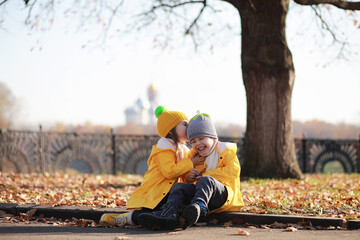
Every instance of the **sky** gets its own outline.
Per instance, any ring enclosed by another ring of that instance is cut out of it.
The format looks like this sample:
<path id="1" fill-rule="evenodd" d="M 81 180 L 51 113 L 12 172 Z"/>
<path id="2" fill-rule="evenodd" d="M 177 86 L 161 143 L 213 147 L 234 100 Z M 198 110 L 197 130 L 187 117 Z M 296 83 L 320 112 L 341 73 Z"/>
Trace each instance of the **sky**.
<path id="1" fill-rule="evenodd" d="M 1 25 L 0 34 L 0 81 L 6 85 L 17 99 L 21 109 L 16 116 L 16 126 L 29 129 L 37 128 L 41 124 L 46 128 L 58 122 L 75 125 L 87 122 L 115 127 L 125 124 L 125 108 L 133 106 L 137 98 L 146 98 L 148 85 L 153 84 L 158 88 L 159 104 L 164 105 L 171 110 L 181 111 L 190 117 L 196 114 L 197 109 L 210 115 L 216 124 L 235 124 L 246 125 L 246 95 L 242 80 L 240 56 L 240 36 L 235 35 L 225 44 L 216 47 L 211 54 L 205 50 L 194 52 L 187 45 L 163 51 L 153 47 L 153 39 L 147 35 L 138 41 L 118 38 L 113 38 L 101 47 L 89 46 L 89 39 L 93 38 L 93 32 L 72 32 L 60 17 L 48 32 L 29 31 L 29 27 L 24 25 L 24 12 L 11 6 L 7 9 L 11 13 Z M 336 50 L 328 47 L 329 38 L 322 40 L 311 34 L 304 34 L 304 31 L 316 31 L 307 27 L 310 22 L 289 13 L 287 35 L 289 47 L 292 51 L 296 74 L 292 103 L 292 120 L 310 121 L 315 119 L 335 124 L 340 123 L 354 124 L 360 127 L 360 56 L 355 54 L 348 60 L 330 62 Z M 349 41 L 360 43 L 360 29 L 349 29 Z M 235 11 L 230 8 L 229 22 L 239 21 Z M 330 61 L 329 66 L 322 66 Z"/>

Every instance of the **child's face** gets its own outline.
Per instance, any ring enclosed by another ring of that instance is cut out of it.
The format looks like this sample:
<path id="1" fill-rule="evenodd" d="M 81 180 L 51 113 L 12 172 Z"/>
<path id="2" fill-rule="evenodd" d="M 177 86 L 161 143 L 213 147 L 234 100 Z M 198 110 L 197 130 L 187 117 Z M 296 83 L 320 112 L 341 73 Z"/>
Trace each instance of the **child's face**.
<path id="1" fill-rule="evenodd" d="M 175 128 L 176 133 L 178 137 L 181 142 L 185 142 L 189 140 L 187 136 L 187 132 L 188 122 L 186 121 L 182 121 L 182 122 L 178 124 Z"/>
<path id="2" fill-rule="evenodd" d="M 210 137 L 202 136 L 201 137 L 197 137 L 191 140 L 190 143 L 193 149 L 197 152 L 202 156 L 206 156 L 210 151 L 215 141 L 215 139 Z"/>

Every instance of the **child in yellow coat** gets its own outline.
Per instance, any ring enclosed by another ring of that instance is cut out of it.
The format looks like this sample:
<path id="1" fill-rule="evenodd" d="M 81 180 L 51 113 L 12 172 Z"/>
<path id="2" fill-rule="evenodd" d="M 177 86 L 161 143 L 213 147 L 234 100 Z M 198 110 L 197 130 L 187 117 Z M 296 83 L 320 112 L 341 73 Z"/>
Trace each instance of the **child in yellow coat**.
<path id="1" fill-rule="evenodd" d="M 159 211 L 148 213 L 144 213 L 139 216 L 139 220 L 142 225 L 149 229 L 173 229 L 179 227 L 185 229 L 197 222 L 200 216 L 210 213 L 229 211 L 237 211 L 244 205 L 240 189 L 240 165 L 236 153 L 236 143 L 221 142 L 217 140 L 217 134 L 209 115 L 199 112 L 190 120 L 187 133 L 192 149 L 196 151 L 199 155 L 205 157 L 206 161 L 202 164 L 191 170 L 186 180 L 187 183 L 176 183 L 171 190 L 167 201 Z M 179 215 L 183 205 L 185 207 L 180 216 Z"/>
<path id="2" fill-rule="evenodd" d="M 135 225 L 139 225 L 138 217 L 141 213 L 159 210 L 161 206 L 165 203 L 171 188 L 175 183 L 179 181 L 179 177 L 188 173 L 194 166 L 203 164 L 205 158 L 193 155 L 190 159 L 189 150 L 185 143 L 188 141 L 187 134 L 188 119 L 185 114 L 177 111 L 168 111 L 164 106 L 160 106 L 155 109 L 155 114 L 158 119 L 157 124 L 157 130 L 160 137 L 156 145 L 153 146 L 151 154 L 148 160 L 148 170 L 145 174 L 141 186 L 132 194 L 127 203 L 127 209 L 136 209 L 123 214 L 103 214 L 100 220 L 100 224 L 105 225 L 112 225 L 121 226 L 126 224 Z"/>

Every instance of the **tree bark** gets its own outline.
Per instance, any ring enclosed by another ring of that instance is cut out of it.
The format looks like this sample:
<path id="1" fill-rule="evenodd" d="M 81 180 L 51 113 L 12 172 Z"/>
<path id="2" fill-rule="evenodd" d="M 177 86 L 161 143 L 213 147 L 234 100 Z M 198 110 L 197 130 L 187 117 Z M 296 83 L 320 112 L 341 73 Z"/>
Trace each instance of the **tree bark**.
<path id="1" fill-rule="evenodd" d="M 242 38 L 242 50 L 241 55 L 243 79 L 247 97 L 247 122 L 245 138 L 245 146 L 244 163 L 242 169 L 242 176 L 265 178 L 302 178 L 302 173 L 296 160 L 291 115 L 291 99 L 295 75 L 291 52 L 287 45 L 285 31 L 285 22 L 289 4 L 289 0 L 239 0 L 230 2 L 238 9 L 241 18 Z"/>

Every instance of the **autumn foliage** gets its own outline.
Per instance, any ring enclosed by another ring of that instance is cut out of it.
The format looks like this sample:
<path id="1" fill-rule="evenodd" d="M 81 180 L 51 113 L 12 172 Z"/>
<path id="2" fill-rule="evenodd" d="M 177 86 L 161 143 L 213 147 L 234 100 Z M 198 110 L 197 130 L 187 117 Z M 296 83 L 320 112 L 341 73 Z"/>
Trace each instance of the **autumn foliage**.
<path id="1" fill-rule="evenodd" d="M 143 177 L 135 175 L 120 175 L 116 176 L 110 175 L 95 175 L 65 174 L 61 173 L 49 174 L 48 173 L 42 174 L 26 174 L 6 173 L 0 172 L 0 194 L 1 192 L 0 202 L 24 204 L 34 204 L 56 206 L 81 206 L 104 207 L 121 207 L 125 206 L 126 202 L 130 195 L 141 182 Z"/>
<path id="2" fill-rule="evenodd" d="M 286 214 L 308 216 L 315 216 L 330 217 L 345 218 L 349 219 L 360 218 L 360 174 L 317 174 L 315 175 L 305 175 L 304 180 L 295 180 L 291 179 L 283 180 L 266 179 L 262 180 L 251 179 L 247 181 L 242 181 L 242 192 L 246 206 L 241 211 L 257 213 Z"/>
<path id="3" fill-rule="evenodd" d="M 283 180 L 267 179 L 263 180 L 251 179 L 240 182 L 245 205 L 241 211 L 249 213 L 274 214 L 333 217 L 351 219 L 360 219 L 360 174 L 329 174 L 327 175 L 305 175 L 304 180 Z M 127 200 L 131 194 L 140 184 L 143 176 L 133 175 L 87 175 L 59 173 L 51 174 L 28 174 L 6 173 L 0 172 L 0 203 L 35 204 L 57 206 L 67 205 L 76 206 L 107 207 L 125 207 Z"/>

